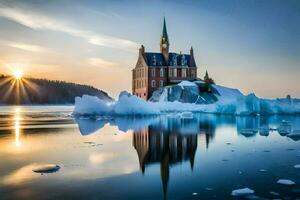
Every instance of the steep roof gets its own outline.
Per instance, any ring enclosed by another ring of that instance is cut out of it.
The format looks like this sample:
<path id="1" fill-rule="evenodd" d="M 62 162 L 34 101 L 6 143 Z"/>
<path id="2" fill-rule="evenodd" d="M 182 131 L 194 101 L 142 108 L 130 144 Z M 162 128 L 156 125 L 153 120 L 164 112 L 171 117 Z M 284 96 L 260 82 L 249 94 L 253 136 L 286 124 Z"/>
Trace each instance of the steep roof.
<path id="1" fill-rule="evenodd" d="M 181 66 L 196 67 L 194 63 L 193 58 L 191 58 L 191 55 L 187 54 L 181 54 L 173 53 L 169 53 L 169 58 L 168 62 L 166 62 L 162 53 L 150 52 L 145 52 L 145 58 L 147 65 L 152 67 L 169 66 Z"/>

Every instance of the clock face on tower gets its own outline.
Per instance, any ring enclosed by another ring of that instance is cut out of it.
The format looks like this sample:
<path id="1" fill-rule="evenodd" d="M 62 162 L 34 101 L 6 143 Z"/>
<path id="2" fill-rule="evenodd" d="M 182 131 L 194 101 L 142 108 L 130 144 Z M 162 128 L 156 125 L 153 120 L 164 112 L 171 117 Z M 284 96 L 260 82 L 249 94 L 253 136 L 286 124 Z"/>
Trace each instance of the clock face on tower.
<path id="1" fill-rule="evenodd" d="M 162 46 L 163 48 L 167 48 L 167 44 L 163 44 Z"/>

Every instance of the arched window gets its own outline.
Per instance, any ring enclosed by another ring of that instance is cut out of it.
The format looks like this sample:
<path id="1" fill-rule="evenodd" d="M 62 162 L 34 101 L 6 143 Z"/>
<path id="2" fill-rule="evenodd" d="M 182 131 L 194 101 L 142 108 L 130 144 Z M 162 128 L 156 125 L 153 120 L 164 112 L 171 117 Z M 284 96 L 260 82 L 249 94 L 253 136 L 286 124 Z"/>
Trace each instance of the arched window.
<path id="1" fill-rule="evenodd" d="M 160 77 L 164 77 L 164 69 L 162 68 L 160 68 Z"/>
<path id="2" fill-rule="evenodd" d="M 156 70 L 157 69 L 153 68 L 151 70 L 151 76 L 154 77 L 156 76 Z"/>
<path id="3" fill-rule="evenodd" d="M 157 81 L 153 80 L 151 82 L 151 87 L 154 87 L 152 88 L 156 87 L 156 82 Z"/>
<path id="4" fill-rule="evenodd" d="M 164 81 L 162 80 L 160 80 L 160 85 L 158 86 L 163 87 L 164 85 Z"/>

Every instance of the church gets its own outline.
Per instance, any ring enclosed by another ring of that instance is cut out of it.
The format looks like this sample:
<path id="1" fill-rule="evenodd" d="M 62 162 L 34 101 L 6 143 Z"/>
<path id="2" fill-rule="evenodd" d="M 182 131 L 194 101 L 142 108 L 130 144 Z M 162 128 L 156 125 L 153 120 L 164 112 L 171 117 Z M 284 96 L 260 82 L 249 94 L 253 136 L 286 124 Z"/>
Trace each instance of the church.
<path id="1" fill-rule="evenodd" d="M 194 57 L 193 47 L 190 48 L 190 53 L 188 54 L 177 53 L 169 52 L 170 45 L 165 18 L 164 18 L 162 35 L 160 42 L 160 52 L 146 52 L 143 44 L 139 50 L 138 60 L 135 67 L 132 71 L 132 90 L 133 94 L 143 99 L 147 100 L 151 97 L 153 92 L 159 88 L 165 86 L 169 85 L 176 84 L 184 80 L 192 81 L 197 79 L 197 66 Z"/>

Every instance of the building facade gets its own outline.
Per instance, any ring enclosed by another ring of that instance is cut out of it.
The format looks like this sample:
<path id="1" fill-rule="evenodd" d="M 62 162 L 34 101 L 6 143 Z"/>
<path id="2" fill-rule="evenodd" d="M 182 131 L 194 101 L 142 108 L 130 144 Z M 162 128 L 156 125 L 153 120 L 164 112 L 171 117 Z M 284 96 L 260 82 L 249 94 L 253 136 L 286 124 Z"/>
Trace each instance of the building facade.
<path id="1" fill-rule="evenodd" d="M 170 44 L 167 32 L 166 23 L 165 19 L 164 19 L 162 36 L 160 42 L 160 52 L 146 52 L 143 44 L 139 50 L 138 60 L 135 67 L 132 71 L 132 90 L 133 94 L 143 99 L 147 100 L 151 97 L 153 92 L 159 88 L 164 86 L 178 83 L 184 80 L 195 80 L 197 77 L 197 66 L 195 61 L 194 56 L 193 48 L 191 47 L 189 54 L 175 53 L 169 51 Z"/>

